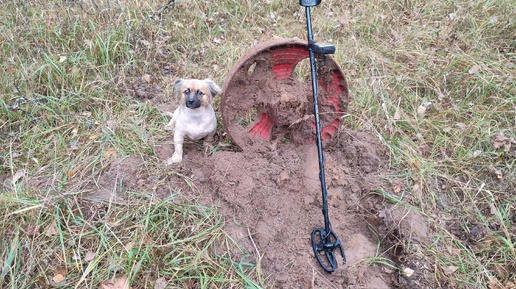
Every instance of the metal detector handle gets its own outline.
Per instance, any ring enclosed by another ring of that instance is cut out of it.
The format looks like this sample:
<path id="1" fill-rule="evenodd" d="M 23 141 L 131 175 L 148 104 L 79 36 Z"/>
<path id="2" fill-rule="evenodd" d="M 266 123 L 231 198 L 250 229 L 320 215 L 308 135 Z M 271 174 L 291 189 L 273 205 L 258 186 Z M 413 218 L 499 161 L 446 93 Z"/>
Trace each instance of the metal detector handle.
<path id="1" fill-rule="evenodd" d="M 300 5 L 300 6 L 309 7 L 311 7 L 316 6 L 320 4 L 322 0 L 301 0 L 299 1 Z"/>
<path id="2" fill-rule="evenodd" d="M 330 54 L 334 54 L 336 50 L 335 46 L 333 44 L 327 43 L 319 43 L 314 41 L 310 41 L 309 44 L 314 53 L 321 54 L 325 54 L 323 55 Z"/>

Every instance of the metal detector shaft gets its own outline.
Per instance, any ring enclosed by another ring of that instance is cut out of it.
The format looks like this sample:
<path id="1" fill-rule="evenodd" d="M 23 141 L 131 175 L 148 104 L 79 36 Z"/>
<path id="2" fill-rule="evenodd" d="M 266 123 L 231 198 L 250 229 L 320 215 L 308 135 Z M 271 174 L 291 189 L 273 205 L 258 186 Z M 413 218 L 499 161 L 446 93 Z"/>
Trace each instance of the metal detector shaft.
<path id="1" fill-rule="evenodd" d="M 312 48 L 309 44 L 309 53 L 311 68 L 311 73 L 313 93 L 314 102 L 313 103 L 313 111 L 315 116 L 316 132 L 316 142 L 318 150 L 319 168 L 319 177 L 321 185 L 323 204 L 322 212 L 323 212 L 325 224 L 325 230 L 327 233 L 330 229 L 330 224 L 328 215 L 327 202 L 327 191 L 325 181 L 324 165 L 325 161 L 324 156 L 322 149 L 321 131 L 321 127 L 318 104 L 318 89 L 317 68 L 315 58 L 315 56 Z M 310 8 L 306 7 L 307 26 L 308 32 L 308 42 L 313 44 L 313 38 L 311 24 Z"/>
<path id="2" fill-rule="evenodd" d="M 344 260 L 343 264 L 345 264 L 345 257 L 343 249 L 339 239 L 332 230 L 328 215 L 327 192 L 325 180 L 324 167 L 325 160 L 322 149 L 321 130 L 321 126 L 319 114 L 318 99 L 317 61 L 315 60 L 314 49 L 316 53 L 329 54 L 334 53 L 335 49 L 333 45 L 323 44 L 317 44 L 313 39 L 311 23 L 310 7 L 318 4 L 321 0 L 315 2 L 311 1 L 305 1 L 301 0 L 300 4 L 305 7 L 306 13 L 308 37 L 308 47 L 310 60 L 313 94 L 314 99 L 313 106 L 313 110 L 315 118 L 316 132 L 316 142 L 318 150 L 319 168 L 319 177 L 321 185 L 322 197 L 322 210 L 324 218 L 325 228 L 315 229 L 312 233 L 312 244 L 315 256 L 324 270 L 328 272 L 332 272 L 338 267 L 334 250 L 339 249 Z M 321 258 L 318 252 L 324 252 L 326 259 L 325 263 Z M 316 240 L 319 235 L 319 242 Z"/>

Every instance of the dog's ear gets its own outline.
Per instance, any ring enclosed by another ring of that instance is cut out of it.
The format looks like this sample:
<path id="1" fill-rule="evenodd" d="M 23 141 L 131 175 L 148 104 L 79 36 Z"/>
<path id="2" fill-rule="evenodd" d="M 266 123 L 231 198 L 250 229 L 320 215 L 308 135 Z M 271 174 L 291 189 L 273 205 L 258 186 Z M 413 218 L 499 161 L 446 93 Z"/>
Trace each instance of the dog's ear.
<path id="1" fill-rule="evenodd" d="M 216 95 L 217 95 L 222 93 L 222 89 L 213 81 L 210 79 L 205 79 L 204 81 L 206 82 L 209 88 L 212 100 Z"/>
<path id="2" fill-rule="evenodd" d="M 183 79 L 177 78 L 174 83 L 174 92 L 178 94 L 179 94 L 181 87 L 183 84 L 185 80 Z"/>

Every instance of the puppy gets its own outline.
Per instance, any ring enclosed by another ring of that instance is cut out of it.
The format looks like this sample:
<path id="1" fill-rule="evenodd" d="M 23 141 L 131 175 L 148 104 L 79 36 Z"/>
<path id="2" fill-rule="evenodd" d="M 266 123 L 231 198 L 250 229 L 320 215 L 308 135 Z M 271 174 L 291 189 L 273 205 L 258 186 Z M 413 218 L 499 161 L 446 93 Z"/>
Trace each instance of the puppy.
<path id="1" fill-rule="evenodd" d="M 193 79 L 176 79 L 174 85 L 174 91 L 180 98 L 180 105 L 174 112 L 170 121 L 164 128 L 166 130 L 174 130 L 174 152 L 171 158 L 167 159 L 167 165 L 182 162 L 183 149 L 182 149 L 185 135 L 192 140 L 199 140 L 204 138 L 204 148 L 210 145 L 216 130 L 217 124 L 216 116 L 211 104 L 215 96 L 223 92 L 221 88 L 210 79 L 201 80 Z"/>

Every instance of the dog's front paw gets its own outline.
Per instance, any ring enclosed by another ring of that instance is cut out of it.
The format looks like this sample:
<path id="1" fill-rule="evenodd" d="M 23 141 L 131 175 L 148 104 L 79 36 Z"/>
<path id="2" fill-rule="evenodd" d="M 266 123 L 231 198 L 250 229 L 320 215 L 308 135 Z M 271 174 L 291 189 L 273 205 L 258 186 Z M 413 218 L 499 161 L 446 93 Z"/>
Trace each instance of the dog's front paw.
<path id="1" fill-rule="evenodd" d="M 172 157 L 168 159 L 167 160 L 167 165 L 169 165 L 169 166 L 176 163 L 180 163 L 182 160 L 182 156 L 179 154 L 174 153 Z"/>
<path id="2" fill-rule="evenodd" d="M 214 150 L 214 147 L 212 143 L 213 142 L 205 141 L 203 143 L 204 152 L 207 153 L 208 153 Z"/>

